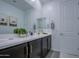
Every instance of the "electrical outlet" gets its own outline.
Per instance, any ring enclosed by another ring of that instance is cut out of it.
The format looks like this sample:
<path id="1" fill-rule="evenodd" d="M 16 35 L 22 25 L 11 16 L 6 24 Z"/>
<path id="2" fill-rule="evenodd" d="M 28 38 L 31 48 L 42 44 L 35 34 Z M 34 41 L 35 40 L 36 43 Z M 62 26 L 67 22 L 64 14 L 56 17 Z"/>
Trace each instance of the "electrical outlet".
<path id="1" fill-rule="evenodd" d="M 76 49 L 79 50 L 79 48 Z"/>

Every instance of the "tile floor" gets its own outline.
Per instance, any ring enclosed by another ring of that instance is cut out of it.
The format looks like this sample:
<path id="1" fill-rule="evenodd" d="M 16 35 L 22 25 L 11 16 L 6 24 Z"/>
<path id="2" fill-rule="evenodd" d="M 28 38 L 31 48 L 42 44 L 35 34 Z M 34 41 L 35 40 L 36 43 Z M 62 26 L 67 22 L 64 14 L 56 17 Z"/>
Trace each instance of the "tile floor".
<path id="1" fill-rule="evenodd" d="M 46 57 L 47 58 L 59 58 L 60 57 L 60 53 L 56 51 L 50 51 Z"/>

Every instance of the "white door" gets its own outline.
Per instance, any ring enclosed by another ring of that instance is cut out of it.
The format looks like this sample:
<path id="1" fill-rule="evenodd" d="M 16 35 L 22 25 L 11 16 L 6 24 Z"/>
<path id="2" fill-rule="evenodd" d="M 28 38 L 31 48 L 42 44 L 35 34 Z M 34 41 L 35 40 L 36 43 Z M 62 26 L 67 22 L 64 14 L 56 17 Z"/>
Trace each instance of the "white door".
<path id="1" fill-rule="evenodd" d="M 62 18 L 61 22 L 62 20 L 63 22 L 61 25 L 61 31 L 62 35 L 60 35 L 60 41 L 61 39 L 60 44 L 60 48 L 61 52 L 63 52 L 69 54 L 75 55 L 79 55 L 79 2 L 78 4 L 79 0 L 68 0 L 70 1 L 65 1 L 63 4 L 63 9 L 62 7 L 63 11 L 64 12 L 61 11 L 63 15 Z"/>

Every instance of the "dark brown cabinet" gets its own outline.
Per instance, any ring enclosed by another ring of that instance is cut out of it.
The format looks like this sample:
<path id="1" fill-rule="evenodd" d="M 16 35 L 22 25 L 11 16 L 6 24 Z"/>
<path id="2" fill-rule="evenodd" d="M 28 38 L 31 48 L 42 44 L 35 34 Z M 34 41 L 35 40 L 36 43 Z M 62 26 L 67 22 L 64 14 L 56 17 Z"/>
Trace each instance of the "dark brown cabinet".
<path id="1" fill-rule="evenodd" d="M 45 57 L 47 54 L 47 37 L 42 38 L 42 42 L 41 40 L 42 44 L 42 57 Z"/>
<path id="2" fill-rule="evenodd" d="M 40 38 L 29 42 L 26 42 L 26 43 L 15 46 L 7 48 L 7 49 L 0 50 L 0 58 L 41 58 L 42 56 L 42 58 L 46 56 L 49 52 L 51 49 L 51 36 L 47 36 L 47 37 Z"/>
<path id="3" fill-rule="evenodd" d="M 27 57 L 27 47 L 26 49 L 27 45 L 26 44 L 22 44 L 17 46 L 16 46 L 5 49 L 0 51 L 0 58 L 22 58 Z M 26 52 L 25 53 L 25 51 L 26 51 Z"/>
<path id="4" fill-rule="evenodd" d="M 28 45 L 29 49 L 29 57 L 32 58 L 40 58 L 41 56 L 41 39 L 36 39 L 38 40 L 35 40 L 27 43 L 30 45 Z"/>
<path id="5" fill-rule="evenodd" d="M 43 38 L 42 39 L 41 41 L 42 43 L 41 47 L 42 45 L 42 57 L 45 57 L 49 52 L 50 50 L 51 52 L 51 35 Z"/>
<path id="6" fill-rule="evenodd" d="M 51 38 L 52 40 L 51 36 L 48 36 L 47 39 L 47 47 L 48 53 L 51 49 L 51 43 L 52 42 Z"/>

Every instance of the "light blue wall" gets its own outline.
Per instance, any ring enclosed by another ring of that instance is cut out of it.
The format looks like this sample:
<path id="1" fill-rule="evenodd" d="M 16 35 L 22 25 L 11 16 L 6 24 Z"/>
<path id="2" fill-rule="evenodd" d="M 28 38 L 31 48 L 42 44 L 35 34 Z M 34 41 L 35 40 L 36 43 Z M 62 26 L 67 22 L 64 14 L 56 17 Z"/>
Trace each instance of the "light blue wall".
<path id="1" fill-rule="evenodd" d="M 31 4 L 34 8 L 31 8 L 25 11 L 25 28 L 29 31 L 35 31 L 33 29 L 33 25 L 37 24 L 37 19 L 41 17 L 42 15 L 41 14 L 42 8 L 41 4 L 39 0 L 37 0 L 33 3 L 32 1 Z M 29 1 L 30 0 L 28 0 L 28 1 Z"/>
<path id="2" fill-rule="evenodd" d="M 41 17 L 41 8 L 40 10 L 38 9 L 30 9 L 26 11 L 25 14 L 25 25 L 26 29 L 28 29 L 30 31 L 35 31 L 33 29 L 33 25 L 37 25 L 37 19 Z"/>
<path id="3" fill-rule="evenodd" d="M 24 27 L 24 12 L 13 6 L 4 2 L 0 0 L 0 15 L 4 14 L 4 15 L 17 17 L 18 21 L 17 20 L 18 23 L 18 27 Z M 13 33 L 13 31 L 14 27 L 6 26 L 0 26 L 0 34 L 2 34 Z"/>

